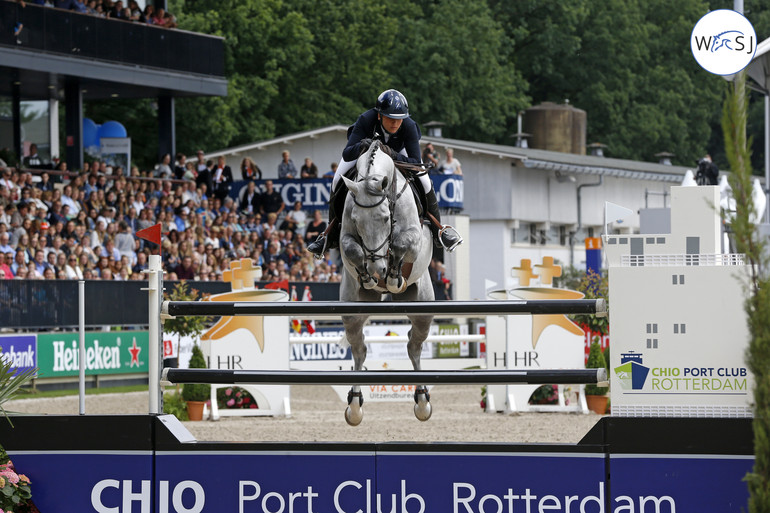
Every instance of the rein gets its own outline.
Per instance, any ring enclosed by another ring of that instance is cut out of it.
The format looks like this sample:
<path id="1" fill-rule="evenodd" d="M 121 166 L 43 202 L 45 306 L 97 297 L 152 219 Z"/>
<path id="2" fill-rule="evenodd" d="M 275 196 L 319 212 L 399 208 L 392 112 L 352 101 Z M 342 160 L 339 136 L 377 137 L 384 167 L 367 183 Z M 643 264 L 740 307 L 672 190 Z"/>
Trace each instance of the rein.
<path id="1" fill-rule="evenodd" d="M 382 258 L 388 258 L 390 254 L 390 247 L 392 243 L 393 231 L 395 224 L 395 218 L 394 213 L 397 200 L 401 197 L 408 186 L 408 182 L 406 179 L 402 188 L 399 192 L 396 192 L 397 173 L 394 167 L 389 194 L 384 191 L 380 194 L 381 197 L 379 201 L 368 205 L 360 203 L 352 192 L 350 193 L 356 205 L 362 208 L 374 208 L 380 205 L 386 200 L 388 201 L 390 223 L 389 232 L 387 236 L 377 248 L 371 249 L 366 246 L 359 234 L 359 243 L 364 251 L 364 258 L 372 262 Z M 373 157 L 367 168 L 366 175 L 358 182 L 365 181 L 369 176 L 373 161 Z M 387 245 L 386 253 L 380 255 L 376 253 L 383 249 Z"/>

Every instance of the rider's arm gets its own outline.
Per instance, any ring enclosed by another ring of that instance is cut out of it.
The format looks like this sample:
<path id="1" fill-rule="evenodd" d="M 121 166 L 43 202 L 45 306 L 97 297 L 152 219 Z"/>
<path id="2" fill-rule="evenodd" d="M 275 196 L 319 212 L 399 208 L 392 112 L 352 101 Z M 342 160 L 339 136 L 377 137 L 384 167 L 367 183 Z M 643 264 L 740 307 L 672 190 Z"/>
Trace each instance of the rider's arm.
<path id="1" fill-rule="evenodd" d="M 374 123 L 376 123 L 376 112 L 372 111 L 368 111 L 359 116 L 355 124 L 351 127 L 346 146 L 342 153 L 343 159 L 348 162 L 355 161 L 360 155 L 360 141 L 367 138 L 372 138 L 374 133 Z"/>

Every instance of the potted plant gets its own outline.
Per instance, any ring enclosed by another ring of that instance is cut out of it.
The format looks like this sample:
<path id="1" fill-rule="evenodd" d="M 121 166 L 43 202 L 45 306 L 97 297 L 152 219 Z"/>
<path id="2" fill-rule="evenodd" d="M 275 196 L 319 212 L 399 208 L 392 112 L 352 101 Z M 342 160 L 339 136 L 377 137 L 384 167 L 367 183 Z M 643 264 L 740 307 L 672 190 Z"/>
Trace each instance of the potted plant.
<path id="1" fill-rule="evenodd" d="M 210 398 L 210 384 L 188 383 L 183 385 L 182 397 L 187 403 L 187 411 L 189 420 L 194 421 L 202 420 L 205 402 Z M 207 368 L 203 353 L 197 342 L 193 347 L 189 368 Z"/>
<path id="2" fill-rule="evenodd" d="M 163 330 L 167 333 L 177 335 L 177 354 L 182 337 L 188 336 L 196 338 L 206 330 L 210 317 L 208 316 L 175 316 L 177 317 L 165 319 L 163 323 Z M 175 285 L 170 294 L 165 294 L 165 299 L 172 301 L 195 301 L 199 299 L 199 294 L 198 290 L 190 288 L 189 283 L 182 281 Z"/>
<path id="3" fill-rule="evenodd" d="M 177 335 L 177 349 L 182 337 L 187 336 L 197 338 L 207 327 L 209 316 L 179 316 L 164 320 L 164 331 Z M 209 398 L 210 390 L 210 385 L 204 384 L 185 384 L 182 391 L 182 397 L 187 403 L 189 420 L 202 420 L 203 406 Z M 167 299 L 174 301 L 193 301 L 198 299 L 199 294 L 197 290 L 190 288 L 188 282 L 182 281 L 175 285 L 170 294 L 165 295 Z M 189 368 L 207 368 L 206 361 L 200 348 L 196 342 L 193 347 Z"/>
<path id="4" fill-rule="evenodd" d="M 4 448 L 0 445 L 0 511 L 33 512 L 38 511 L 31 499 L 30 480 L 23 474 L 17 472 Z M 2 352 L 2 347 L 0 347 L 0 410 L 12 427 L 13 423 L 4 407 L 5 403 L 15 398 L 23 386 L 29 383 L 36 374 L 38 369 L 34 368 L 21 371 L 14 368 L 12 359 L 3 357 Z"/>
<path id="5" fill-rule="evenodd" d="M 607 393 L 607 387 L 602 387 L 592 384 L 588 384 L 584 386 L 586 399 L 589 409 L 599 414 L 605 414 L 607 407 L 608 398 Z M 598 337 L 595 338 L 590 347 L 589 355 L 586 367 L 590 369 L 606 368 L 606 362 L 599 343 L 597 341 Z"/>

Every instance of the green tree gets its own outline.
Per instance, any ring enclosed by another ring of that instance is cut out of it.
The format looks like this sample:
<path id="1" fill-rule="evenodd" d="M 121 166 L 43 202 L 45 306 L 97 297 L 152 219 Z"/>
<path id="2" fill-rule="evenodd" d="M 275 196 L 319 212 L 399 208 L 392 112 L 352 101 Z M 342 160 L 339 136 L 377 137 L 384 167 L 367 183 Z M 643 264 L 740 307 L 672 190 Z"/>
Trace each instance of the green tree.
<path id="1" fill-rule="evenodd" d="M 753 209 L 751 168 L 749 142 L 746 135 L 747 113 L 747 100 L 745 71 L 737 75 L 734 85 L 729 86 L 724 105 L 722 123 L 727 158 L 733 173 L 729 179 L 736 202 L 736 214 L 732 223 L 737 251 L 745 255 L 750 273 L 745 308 L 747 313 L 750 338 L 746 357 L 748 365 L 754 377 L 754 417 L 753 424 L 755 461 L 753 471 L 746 477 L 750 494 L 749 511 L 755 513 L 770 511 L 770 279 L 765 241 L 759 235 L 750 218 Z"/>
<path id="2" fill-rule="evenodd" d="M 518 111 L 528 105 L 525 82 L 511 61 L 511 46 L 505 41 L 505 32 L 485 0 L 439 0 L 435 2 L 424 2 L 422 16 L 405 18 L 399 25 L 399 44 L 391 55 L 390 66 L 414 109 L 414 117 L 421 123 L 434 120 L 446 123 L 445 135 L 452 138 L 509 144 Z"/>

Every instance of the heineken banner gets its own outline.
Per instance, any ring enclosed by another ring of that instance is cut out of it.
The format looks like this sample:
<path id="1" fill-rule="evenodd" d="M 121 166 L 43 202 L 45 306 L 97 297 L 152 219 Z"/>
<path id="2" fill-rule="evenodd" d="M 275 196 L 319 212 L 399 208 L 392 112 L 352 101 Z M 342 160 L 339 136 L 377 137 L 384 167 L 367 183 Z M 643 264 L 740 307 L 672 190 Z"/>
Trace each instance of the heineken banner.
<path id="1" fill-rule="evenodd" d="M 138 373 L 148 372 L 149 337 L 147 331 L 129 331 L 125 332 L 93 332 L 85 334 L 86 358 L 86 375 L 94 375 Z M 79 375 L 79 335 L 76 331 L 71 333 L 37 334 L 39 378 L 74 376 Z"/>

